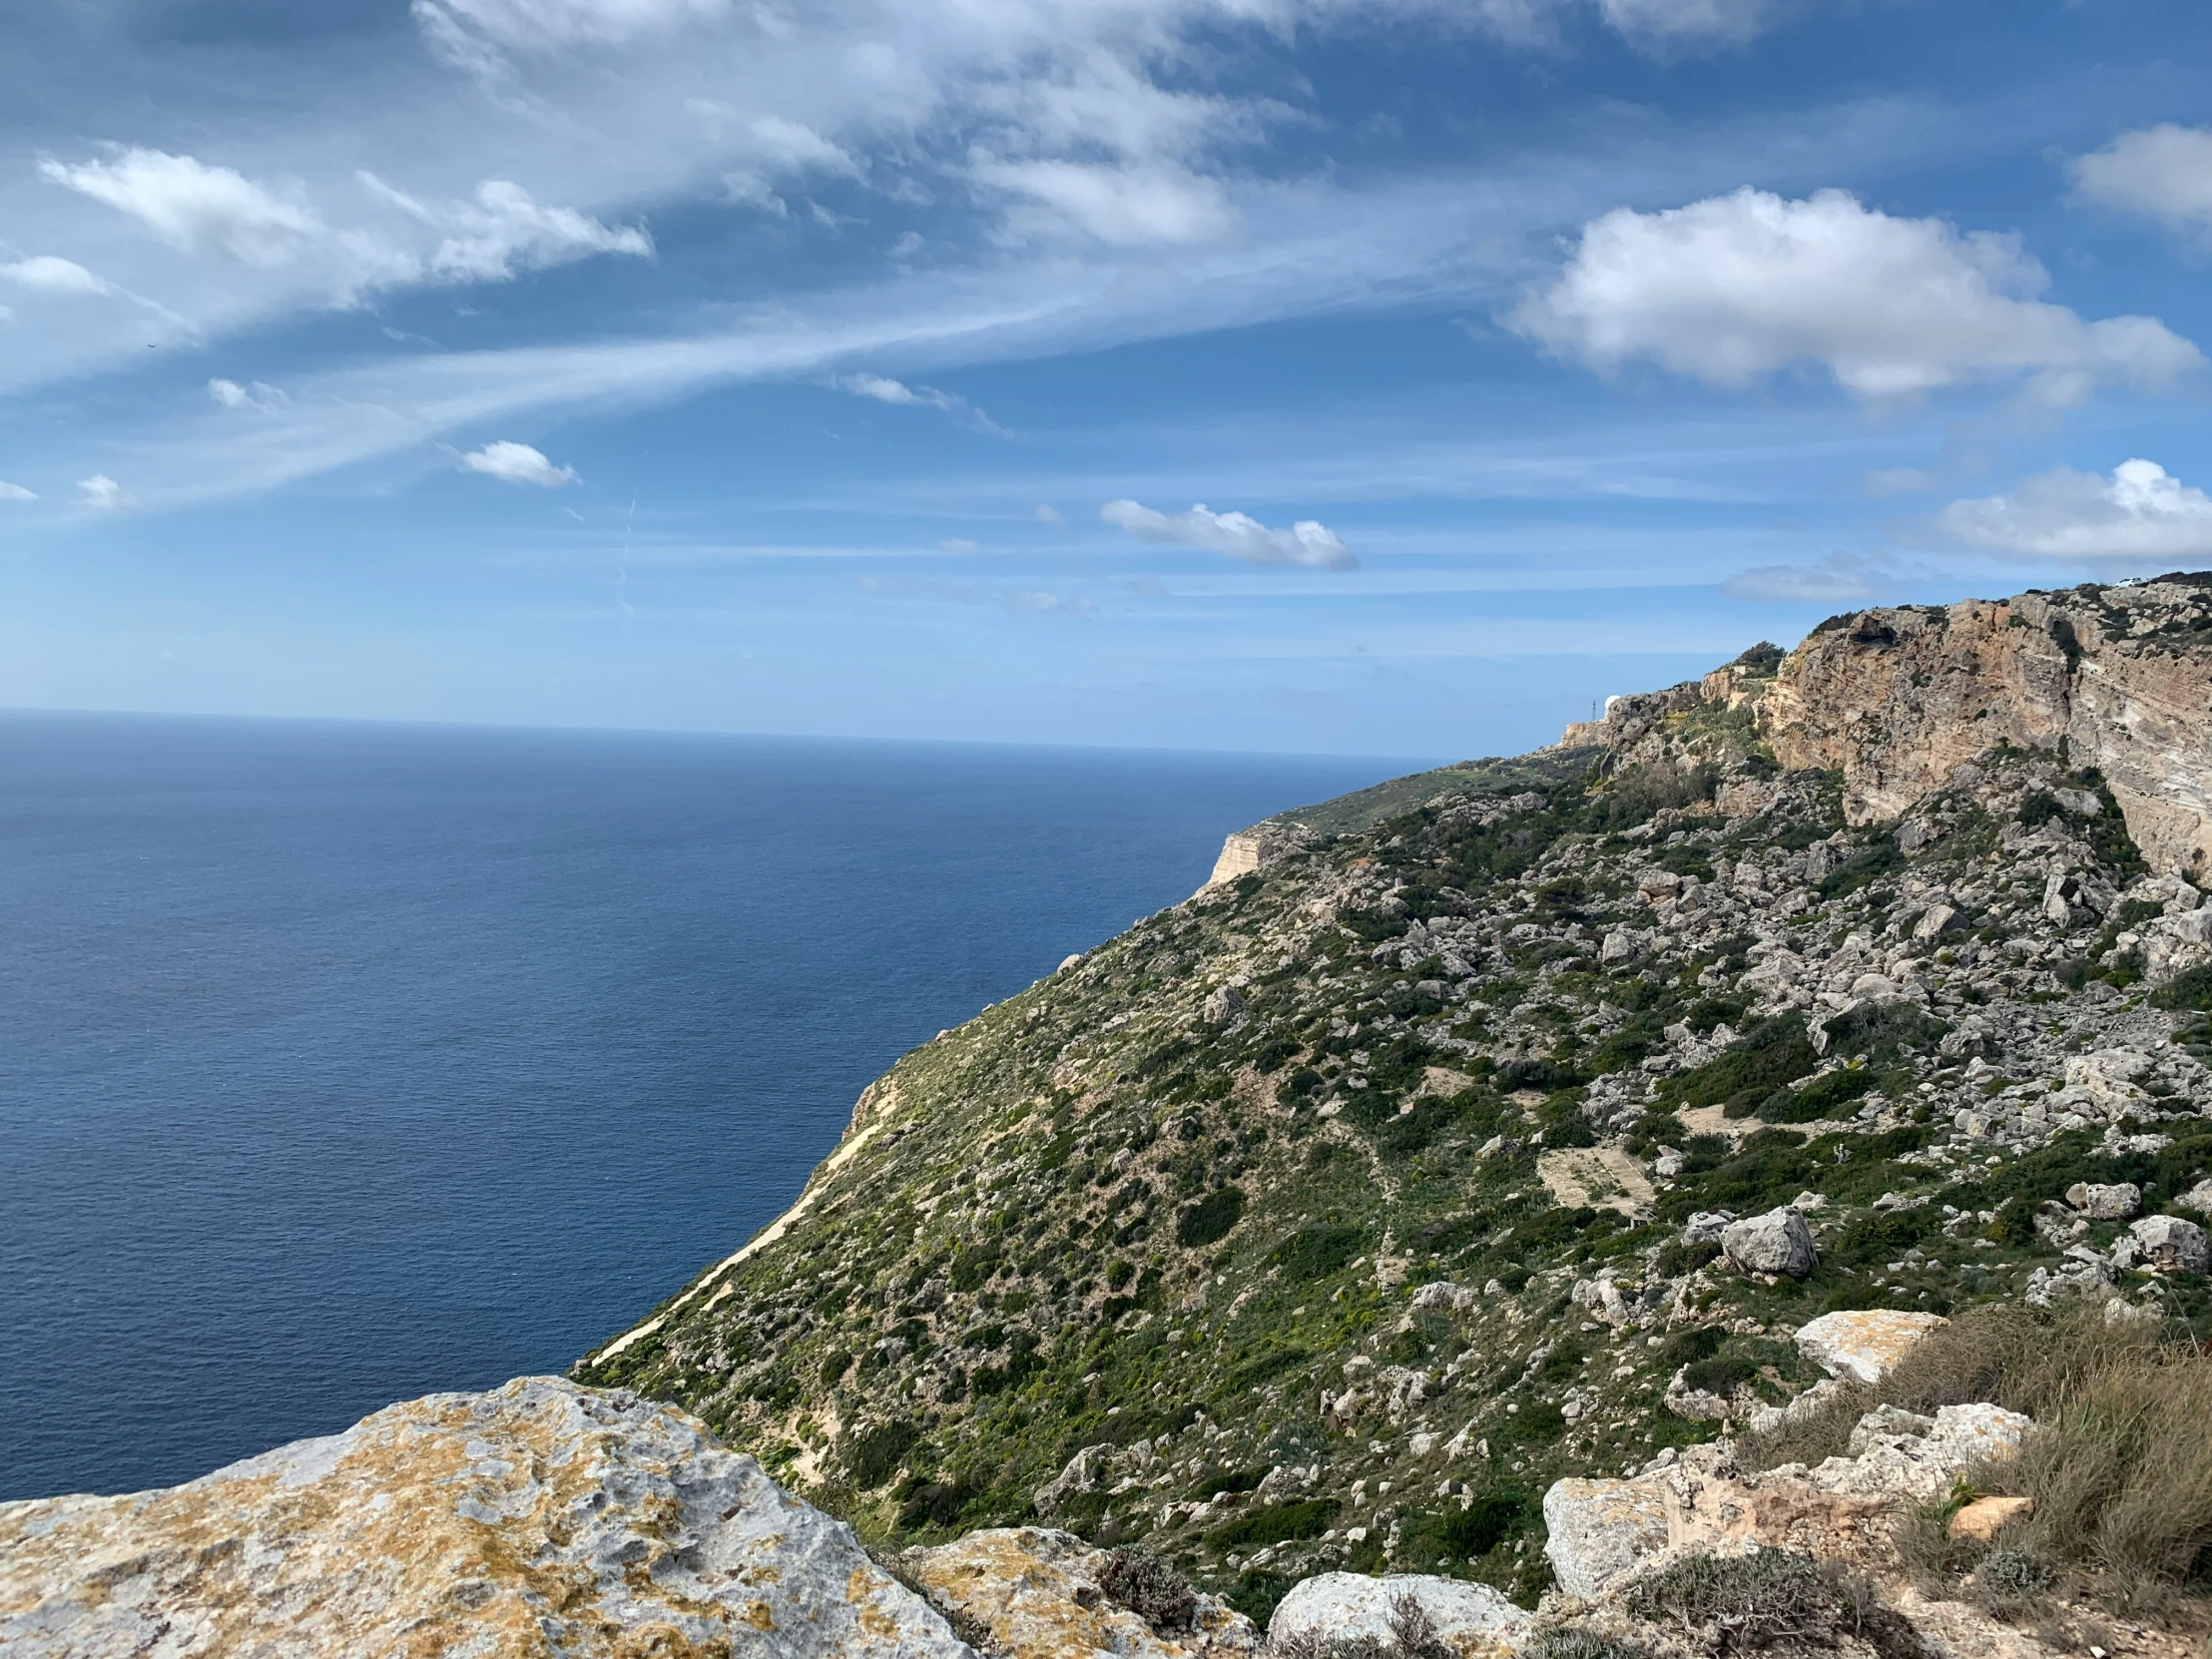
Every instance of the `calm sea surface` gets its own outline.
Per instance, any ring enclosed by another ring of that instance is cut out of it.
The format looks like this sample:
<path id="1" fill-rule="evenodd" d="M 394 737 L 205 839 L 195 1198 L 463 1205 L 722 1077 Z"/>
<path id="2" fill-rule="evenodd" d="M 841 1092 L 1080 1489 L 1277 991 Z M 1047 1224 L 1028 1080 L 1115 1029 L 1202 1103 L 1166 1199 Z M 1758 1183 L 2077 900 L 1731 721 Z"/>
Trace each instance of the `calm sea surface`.
<path id="1" fill-rule="evenodd" d="M 900 1053 L 1198 885 L 1227 830 L 1408 770 L 1411 763 L 859 743 L 0 714 L 0 1498 L 173 1483 L 283 1440 L 336 1429 L 391 1399 L 562 1369 L 779 1212 L 837 1136 L 857 1091 Z"/>

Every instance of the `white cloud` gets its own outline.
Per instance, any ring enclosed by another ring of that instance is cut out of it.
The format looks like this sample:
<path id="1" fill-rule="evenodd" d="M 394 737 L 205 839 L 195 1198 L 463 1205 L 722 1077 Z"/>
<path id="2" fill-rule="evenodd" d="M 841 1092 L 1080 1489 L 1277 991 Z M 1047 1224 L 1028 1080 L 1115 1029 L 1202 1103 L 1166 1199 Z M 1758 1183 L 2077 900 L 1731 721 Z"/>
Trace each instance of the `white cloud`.
<path id="1" fill-rule="evenodd" d="M 112 160 L 72 165 L 49 159 L 39 164 L 43 176 L 134 218 L 171 246 L 199 255 L 218 254 L 252 267 L 275 267 L 294 258 L 302 246 L 322 235 L 322 225 L 303 201 L 281 197 L 230 168 L 203 164 L 193 157 L 134 147 L 123 150 Z"/>
<path id="2" fill-rule="evenodd" d="M 1696 46 L 1738 45 L 1760 34 L 1780 10 L 1773 0 L 1597 0 L 1598 12 L 1605 22 L 1642 50 L 1670 53 Z"/>
<path id="3" fill-rule="evenodd" d="M 1862 476 L 1861 485 L 1867 495 L 1880 498 L 1906 494 L 1925 493 L 1936 488 L 1937 479 L 1926 470 L 1908 467 L 1896 467 L 1870 470 Z"/>
<path id="4" fill-rule="evenodd" d="M 966 538 L 944 538 L 935 543 L 938 550 L 950 553 L 961 554 L 980 552 L 980 543 Z"/>
<path id="5" fill-rule="evenodd" d="M 861 177 L 861 167 L 847 151 L 827 139 L 807 125 L 771 115 L 756 119 L 749 129 L 768 161 L 783 169 L 794 171 L 810 170 L 828 172 L 854 179 Z"/>
<path id="6" fill-rule="evenodd" d="M 579 476 L 572 467 L 555 464 L 540 451 L 530 445 L 508 440 L 496 440 L 460 457 L 463 468 L 512 484 L 557 488 L 580 482 Z"/>
<path id="7" fill-rule="evenodd" d="M 412 15 L 434 42 L 449 46 L 454 36 L 466 37 L 471 31 L 509 48 L 527 52 L 543 52 L 577 44 L 617 43 L 714 17 L 728 10 L 727 0 L 413 0 Z"/>
<path id="8" fill-rule="evenodd" d="M 122 511 L 136 505 L 132 498 L 114 478 L 104 474 L 96 473 L 77 481 L 77 487 L 86 505 L 101 511 Z"/>
<path id="9" fill-rule="evenodd" d="M 2108 478 L 2062 467 L 2028 478 L 2011 493 L 1952 502 L 1936 519 L 1936 528 L 1951 540 L 1979 550 L 2075 560 L 2151 561 L 2212 556 L 2212 498 L 2199 488 L 2185 485 L 2151 460 L 2136 458 L 2121 463 Z"/>
<path id="10" fill-rule="evenodd" d="M 1749 188 L 1673 210 L 1649 213 L 1620 208 L 1589 223 L 1559 279 L 1527 297 L 1507 318 L 1514 329 L 1607 375 L 1638 359 L 1723 387 L 1742 388 L 1799 363 L 1821 364 L 1847 390 L 1867 399 L 1908 396 L 1981 380 L 2026 377 L 2035 395 L 2053 404 L 2075 401 L 2097 382 L 2159 386 L 2203 365 L 2198 349 L 2149 316 L 2125 316 L 2090 322 L 2068 308 L 2033 298 L 2048 282 L 2042 268 L 2011 237 L 1959 232 L 1941 220 L 1895 218 L 1834 190 L 1798 202 Z"/>
<path id="11" fill-rule="evenodd" d="M 650 257 L 655 247 L 645 230 L 635 227 L 611 227 L 573 209 L 541 207 L 520 185 L 493 178 L 478 185 L 473 204 L 456 208 L 448 218 L 460 231 L 441 242 L 428 263 L 433 274 L 450 278 L 485 281 L 507 281 L 520 271 L 542 269 L 603 253 Z"/>
<path id="12" fill-rule="evenodd" d="M 1895 562 L 1878 555 L 1861 555 L 1838 552 L 1810 565 L 1782 565 L 1755 567 L 1736 574 L 1719 584 L 1723 593 L 1732 598 L 1762 602 L 1789 603 L 1839 603 L 1892 597 L 1904 575 Z"/>
<path id="13" fill-rule="evenodd" d="M 0 481 L 0 500 L 11 501 L 30 501 L 38 499 L 36 493 L 26 488 L 8 481 Z"/>
<path id="14" fill-rule="evenodd" d="M 1101 510 L 1101 518 L 1140 540 L 1199 548 L 1260 565 L 1339 569 L 1357 568 L 1358 562 L 1336 533 L 1314 520 L 1297 521 L 1290 530 L 1273 530 L 1241 512 L 1214 513 L 1201 503 L 1182 514 L 1165 514 L 1130 499 L 1110 501 Z"/>
<path id="15" fill-rule="evenodd" d="M 109 283 L 81 265 L 55 256 L 38 256 L 0 266 L 0 276 L 24 287 L 48 292 L 89 295 L 108 295 L 115 291 Z"/>
<path id="16" fill-rule="evenodd" d="M 1154 165 L 1130 168 L 1056 160 L 1009 162 L 985 159 L 974 163 L 970 173 L 979 182 L 1035 203 L 1058 221 L 1111 246 L 1185 245 L 1217 241 L 1234 229 L 1238 221 L 1222 184 L 1175 165 Z M 1026 228 L 1039 228 L 1041 222 L 1031 220 Z"/>
<path id="17" fill-rule="evenodd" d="M 1002 435 L 1004 431 L 981 410 L 959 396 L 926 386 L 911 386 L 896 379 L 871 373 L 859 372 L 837 377 L 831 384 L 852 394 L 895 405 L 933 408 L 951 415 L 976 429 Z"/>
<path id="18" fill-rule="evenodd" d="M 1048 503 L 1040 503 L 1034 510 L 1034 516 L 1039 522 L 1055 525 L 1064 525 L 1066 521 L 1062 513 L 1055 507 Z"/>
<path id="19" fill-rule="evenodd" d="M 2179 233 L 2212 234 L 2212 131 L 2167 123 L 2121 134 L 2104 147 L 2074 160 L 2069 167 L 2077 198 L 2104 207 L 2148 217 Z"/>
<path id="20" fill-rule="evenodd" d="M 246 385 L 219 376 L 208 381 L 206 388 L 212 399 L 223 407 L 235 409 L 249 408 L 268 413 L 288 405 L 290 398 L 279 389 L 258 380 Z"/>
<path id="21" fill-rule="evenodd" d="M 1092 599 L 1079 596 L 1063 596 L 1037 591 L 1018 591 L 1005 594 L 1001 602 L 1006 612 L 1016 615 L 1048 615 L 1088 617 L 1096 614 L 1098 607 Z"/>

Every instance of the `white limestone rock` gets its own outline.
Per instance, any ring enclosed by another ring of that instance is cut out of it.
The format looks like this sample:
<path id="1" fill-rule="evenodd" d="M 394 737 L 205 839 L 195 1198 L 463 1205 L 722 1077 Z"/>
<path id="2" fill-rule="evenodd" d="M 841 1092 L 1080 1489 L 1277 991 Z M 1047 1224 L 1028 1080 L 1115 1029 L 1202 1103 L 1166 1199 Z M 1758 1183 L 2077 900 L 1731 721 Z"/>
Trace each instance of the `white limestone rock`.
<path id="1" fill-rule="evenodd" d="M 1645 1559 L 1666 1548 L 1669 1540 L 1665 1487 L 1656 1476 L 1641 1476 L 1630 1479 L 1561 1479 L 1547 1489 L 1542 1506 L 1548 1537 L 1544 1548 L 1560 1588 L 1568 1594 L 1592 1600 Z"/>
<path id="2" fill-rule="evenodd" d="M 2208 1249 L 2206 1232 L 2197 1224 L 2171 1216 L 2156 1215 L 2131 1223 L 2130 1233 L 2135 1243 L 2137 1257 L 2158 1268 L 2201 1276 L 2212 1268 L 2212 1249 Z"/>
<path id="3" fill-rule="evenodd" d="M 2141 1207 L 2141 1193 L 2138 1187 L 2129 1183 L 2104 1184 L 2076 1183 L 2063 1194 L 2067 1204 L 2091 1220 L 2123 1220 L 2135 1215 Z"/>
<path id="4" fill-rule="evenodd" d="M 1425 1575 L 1373 1576 L 1331 1571 L 1299 1582 L 1280 1602 L 1268 1625 L 1271 1644 L 1312 1636 L 1325 1644 L 1368 1638 L 1386 1644 L 1391 1640 L 1391 1602 L 1403 1597 L 1417 1604 L 1443 1642 L 1463 1659 L 1500 1659 L 1518 1652 L 1528 1636 L 1533 1617 L 1487 1585 Z"/>
<path id="5" fill-rule="evenodd" d="M 1929 1501 L 1946 1494 L 1956 1478 L 1975 1462 L 2001 1460 L 2014 1455 L 2033 1421 L 2025 1415 L 1983 1403 L 1939 1407 L 1932 1421 L 1903 1411 L 1881 1410 L 1864 1416 L 1852 1439 L 1855 1456 L 1830 1458 L 1809 1472 L 1809 1483 L 1828 1491 Z"/>
<path id="6" fill-rule="evenodd" d="M 905 1551 L 900 1566 L 934 1604 L 988 1628 L 992 1646 L 1009 1659 L 1245 1659 L 1259 1650 L 1260 1636 L 1250 1620 L 1211 1595 L 1191 1594 L 1186 1604 L 1169 1612 L 1156 1608 L 1157 1624 L 1117 1599 L 1108 1553 L 1065 1531 L 1035 1526 L 979 1530 L 945 1545 Z"/>
<path id="7" fill-rule="evenodd" d="M 1799 1210 L 1787 1205 L 1764 1214 L 1729 1224 L 1720 1235 L 1723 1250 L 1731 1262 L 1745 1272 L 1802 1279 L 1811 1274 L 1819 1261 L 1812 1234 Z"/>
<path id="8" fill-rule="evenodd" d="M 1905 1355 L 1931 1332 L 1948 1324 L 1941 1316 L 1884 1310 L 1827 1313 L 1800 1329 L 1794 1341 L 1802 1354 L 1832 1377 L 1872 1385 L 1888 1375 Z"/>
<path id="9" fill-rule="evenodd" d="M 490 1655 L 540 1653 L 598 1659 L 649 1653 L 710 1652 L 751 1659 L 974 1659 L 936 1612 L 872 1563 L 846 1526 L 782 1491 L 752 1457 L 726 1450 L 694 1417 L 621 1390 L 591 1390 L 554 1378 L 523 1378 L 486 1393 L 445 1393 L 390 1406 L 337 1435 L 290 1443 L 177 1487 L 109 1497 L 79 1495 L 0 1504 L 0 1649 L 14 1659 L 121 1659 L 128 1655 L 253 1655 L 265 1659 L 411 1654 Z"/>

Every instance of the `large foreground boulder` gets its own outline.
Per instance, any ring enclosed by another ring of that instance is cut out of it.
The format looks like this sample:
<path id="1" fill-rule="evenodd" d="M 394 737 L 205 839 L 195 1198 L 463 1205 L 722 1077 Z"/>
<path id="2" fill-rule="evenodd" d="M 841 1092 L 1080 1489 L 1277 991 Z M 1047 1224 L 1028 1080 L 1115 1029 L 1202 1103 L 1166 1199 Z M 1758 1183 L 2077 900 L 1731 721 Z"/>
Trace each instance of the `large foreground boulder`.
<path id="1" fill-rule="evenodd" d="M 107 1659 L 111 1655 L 395 1658 L 419 1655 L 770 1659 L 974 1659 L 937 1612 L 870 1562 L 847 1527 L 782 1491 L 752 1457 L 728 1451 L 692 1416 L 618 1390 L 594 1390 L 549 1378 L 524 1378 L 482 1394 L 445 1393 L 387 1407 L 338 1435 L 291 1443 L 177 1487 L 112 1497 L 70 1496 L 0 1504 L 0 1650 L 14 1659 Z"/>
<path id="2" fill-rule="evenodd" d="M 1441 1643 L 1464 1659 L 1490 1659 L 1519 1652 L 1531 1629 L 1532 1617 L 1490 1586 L 1426 1575 L 1372 1576 L 1347 1572 L 1328 1572 L 1300 1581 L 1279 1603 L 1268 1626 L 1270 1646 L 1294 1652 L 1309 1645 L 1325 1654 L 1334 1644 L 1372 1640 L 1385 1650 L 1402 1649 L 1398 1624 L 1410 1608 Z"/>

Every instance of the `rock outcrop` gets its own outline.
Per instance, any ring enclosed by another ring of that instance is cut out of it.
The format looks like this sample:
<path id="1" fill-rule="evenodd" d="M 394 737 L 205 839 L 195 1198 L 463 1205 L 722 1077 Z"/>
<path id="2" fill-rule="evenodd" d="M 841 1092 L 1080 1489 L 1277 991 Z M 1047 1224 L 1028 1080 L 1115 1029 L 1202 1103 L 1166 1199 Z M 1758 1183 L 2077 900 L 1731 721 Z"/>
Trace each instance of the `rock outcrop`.
<path id="1" fill-rule="evenodd" d="M 748 1456 L 727 1450 L 693 1418 L 669 1407 L 548 1378 L 524 1378 L 485 1394 L 439 1394 L 385 1408 L 340 1434 L 292 1443 L 174 1488 L 111 1497 L 69 1496 L 0 1504 L 0 1649 L 14 1659 L 113 1659 L 199 1655 L 229 1659 L 411 1659 L 417 1655 L 634 1659 L 786 1659 L 834 1653 L 841 1659 L 974 1659 L 938 1613 L 872 1563 L 847 1527 L 787 1494 Z"/>
<path id="2" fill-rule="evenodd" d="M 1022 1659 L 1250 1659 L 1261 1644 L 1253 1623 L 1213 1596 L 1199 1595 L 1171 1581 L 1169 1595 L 1160 1595 L 1151 1584 L 1122 1585 L 1112 1556 L 1067 1532 L 1035 1526 L 979 1530 L 945 1545 L 909 1550 L 901 1568 L 934 1604 L 987 1634 L 990 1647 Z M 1150 1574 L 1167 1579 L 1166 1571 L 1153 1562 Z"/>
<path id="3" fill-rule="evenodd" d="M 2127 830 L 2156 872 L 2204 873 L 2212 851 L 2212 578 L 2198 575 L 1935 607 L 1881 608 L 1835 619 L 1790 653 L 1757 714 L 1783 766 L 1836 768 L 1844 775 L 1846 816 L 1854 823 L 1897 820 L 1965 764 L 1999 743 L 2065 753 L 2071 765 L 2099 769 L 2125 817 Z"/>

